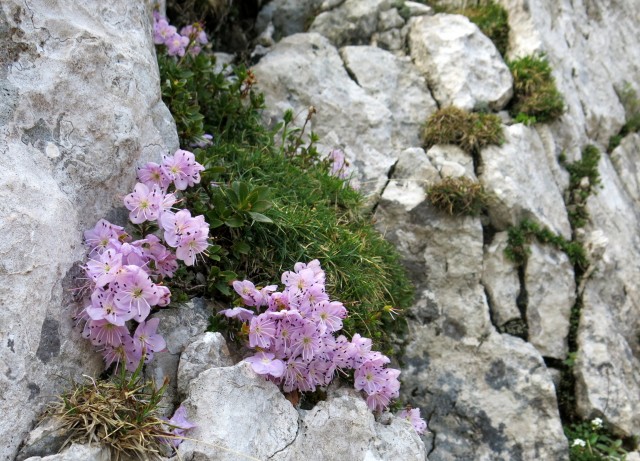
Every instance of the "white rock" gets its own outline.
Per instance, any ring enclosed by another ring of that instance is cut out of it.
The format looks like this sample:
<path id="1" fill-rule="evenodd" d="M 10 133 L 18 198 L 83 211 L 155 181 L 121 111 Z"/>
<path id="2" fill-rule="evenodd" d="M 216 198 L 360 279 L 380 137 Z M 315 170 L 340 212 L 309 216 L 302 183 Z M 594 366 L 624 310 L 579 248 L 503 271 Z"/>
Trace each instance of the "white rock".
<path id="1" fill-rule="evenodd" d="M 247 454 L 254 459 L 268 459 L 283 450 L 293 442 L 298 431 L 298 413 L 282 394 L 277 386 L 253 372 L 249 364 L 242 362 L 233 367 L 213 368 L 204 371 L 190 383 L 187 398 L 183 404 L 187 411 L 187 419 L 198 426 L 188 432 L 189 440 L 182 441 L 178 452 L 182 459 L 199 459 L 236 460 Z"/>
<path id="2" fill-rule="evenodd" d="M 411 16 L 415 16 L 428 15 L 433 14 L 433 9 L 429 6 L 418 2 L 408 1 L 404 1 L 404 5 L 408 10 Z"/>
<path id="3" fill-rule="evenodd" d="M 109 450 L 96 445 L 72 444 L 69 448 L 65 449 L 61 453 L 43 457 L 38 456 L 27 458 L 27 461 L 111 461 L 111 456 Z"/>
<path id="4" fill-rule="evenodd" d="M 304 459 L 310 461 L 323 461 L 328 459 L 362 461 L 392 461 L 396 460 L 411 461 L 424 461 L 426 454 L 424 444 L 407 421 L 393 418 L 390 425 L 385 425 L 375 422 L 373 415 L 362 397 L 352 390 L 343 389 L 318 404 L 312 409 L 304 413 L 301 419 L 299 431 L 293 443 L 273 458 L 274 461 L 291 461 Z"/>
<path id="5" fill-rule="evenodd" d="M 637 164 L 637 159 L 640 154 L 640 134 L 632 133 L 625 137 L 617 148 L 611 152 L 610 157 L 617 174 L 622 182 L 627 193 L 634 201 L 636 206 L 640 206 L 640 170 Z"/>
<path id="6" fill-rule="evenodd" d="M 489 146 L 481 150 L 482 168 L 480 178 L 486 190 L 494 195 L 489 206 L 489 213 L 493 225 L 500 230 L 519 224 L 524 218 L 535 220 L 568 239 L 572 234 L 562 194 L 555 182 L 545 154 L 544 148 L 536 131 L 521 124 L 504 128 L 505 142 L 502 146 Z"/>
<path id="7" fill-rule="evenodd" d="M 404 20 L 399 14 L 397 8 L 392 8 L 385 11 L 379 11 L 378 31 L 387 31 L 391 29 L 396 29 L 402 27 L 404 24 Z"/>
<path id="8" fill-rule="evenodd" d="M 161 155 L 177 148 L 177 136 L 171 116 L 161 100 L 157 63 L 151 35 L 150 14 L 143 2 L 115 1 L 98 4 L 68 0 L 35 1 L 25 5 L 23 1 L 7 0 L 0 5 L 2 63 L 0 67 L 0 226 L 2 234 L 0 272 L 0 413 L 0 459 L 13 459 L 22 440 L 43 404 L 68 386 L 68 378 L 98 373 L 104 366 L 100 357 L 72 326 L 74 276 L 82 275 L 80 269 L 71 267 L 86 257 L 81 234 L 100 218 L 117 219 L 117 209 L 122 207 L 122 197 L 135 185 L 135 166 L 148 160 L 160 160 Z"/>
<path id="9" fill-rule="evenodd" d="M 449 177 L 459 177 L 464 176 L 473 180 L 477 180 L 474 170 L 473 158 L 456 145 L 434 145 L 426 152 L 426 156 L 430 159 L 431 163 L 438 171 L 442 179 Z"/>
<path id="10" fill-rule="evenodd" d="M 425 80 L 418 70 L 408 58 L 400 58 L 387 51 L 372 46 L 348 46 L 339 50 L 346 68 L 355 78 L 357 83 L 371 96 L 387 108 L 391 113 L 392 117 L 389 121 L 393 128 L 393 134 L 398 136 L 402 133 L 407 134 L 401 140 L 406 147 L 420 145 L 420 130 L 430 115 L 437 110 L 437 106 L 430 93 Z"/>
<path id="11" fill-rule="evenodd" d="M 508 242 L 507 232 L 499 232 L 494 237 L 490 245 L 484 246 L 483 271 L 481 280 L 489 298 L 493 323 L 498 327 L 501 328 L 510 321 L 521 320 L 521 314 L 516 302 L 521 289 L 518 273 L 514 263 L 507 259 L 504 252 Z"/>
<path id="12" fill-rule="evenodd" d="M 210 368 L 224 367 L 233 365 L 230 354 L 223 336 L 219 333 L 206 332 L 196 338 L 189 344 L 181 355 L 177 375 L 179 393 L 185 395 L 191 381 L 198 376 L 201 372 Z"/>
<path id="13" fill-rule="evenodd" d="M 527 261 L 525 272 L 525 285 L 528 297 L 526 316 L 528 328 L 528 340 L 539 351 L 542 356 L 564 360 L 568 352 L 567 338 L 569 333 L 571 309 L 575 303 L 575 294 L 576 288 L 573 267 L 565 253 L 552 247 L 540 245 L 534 242 L 529 246 L 530 252 Z"/>
<path id="14" fill-rule="evenodd" d="M 390 0 L 345 0 L 344 2 L 329 11 L 322 12 L 316 17 L 309 28 L 309 32 L 316 32 L 325 36 L 336 46 L 368 44 L 372 35 L 378 30 L 378 18 L 380 13 L 389 9 L 391 4 Z"/>
<path id="15" fill-rule="evenodd" d="M 411 56 L 418 68 L 424 73 L 435 98 L 441 107 L 453 105 L 465 109 L 472 109 L 480 104 L 487 104 L 495 110 L 499 110 L 506 105 L 512 95 L 512 77 L 510 72 L 493 43 L 472 23 L 466 17 L 458 15 L 438 14 L 434 16 L 419 16 L 410 20 L 409 43 Z"/>

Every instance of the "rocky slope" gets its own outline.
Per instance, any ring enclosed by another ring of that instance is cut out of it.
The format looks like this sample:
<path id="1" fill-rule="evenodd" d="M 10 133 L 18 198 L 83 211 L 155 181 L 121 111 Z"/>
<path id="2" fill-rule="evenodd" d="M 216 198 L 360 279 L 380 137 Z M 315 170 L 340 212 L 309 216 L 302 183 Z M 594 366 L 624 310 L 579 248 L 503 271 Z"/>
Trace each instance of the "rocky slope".
<path id="1" fill-rule="evenodd" d="M 273 0 L 266 4 L 257 22 L 262 29 L 254 70 L 269 107 L 264 118 L 277 121 L 288 107 L 304 115 L 312 104 L 318 111 L 312 122 L 324 149 L 342 147 L 352 164 L 381 230 L 400 250 L 417 290 L 402 373 L 404 399 L 420 407 L 432 430 L 422 443 L 403 420 L 374 421 L 359 398 L 342 390 L 332 390 L 327 401 L 299 413 L 273 387 L 232 362 L 218 336 L 204 334 L 208 312 L 203 306 L 166 313 L 168 353 L 147 370 L 156 377 L 175 376 L 172 395 L 182 397 L 199 426 L 194 436 L 210 445 L 184 442 L 182 459 L 237 459 L 219 446 L 257 454 L 262 459 L 309 459 L 550 460 L 569 459 L 556 399 L 560 363 L 575 351 L 575 412 L 584 417 L 602 416 L 622 435 L 640 435 L 640 420 L 635 408 L 640 389 L 640 296 L 635 283 L 640 277 L 638 135 L 632 134 L 598 164 L 602 185 L 586 204 L 591 220 L 579 235 L 573 235 L 566 205 L 569 176 L 557 159 L 561 152 L 574 162 L 588 143 L 603 148 L 624 123 L 624 110 L 616 92 L 626 81 L 640 91 L 640 7 L 635 2 L 503 0 L 511 27 L 509 57 L 545 52 L 567 107 L 565 115 L 551 125 L 518 125 L 503 111 L 505 144 L 484 148 L 475 159 L 455 146 L 439 145 L 423 150 L 419 131 L 430 114 L 451 103 L 469 109 L 481 105 L 500 112 L 512 96 L 510 72 L 492 42 L 463 16 L 438 14 L 420 3 L 383 0 Z M 84 257 L 81 232 L 102 217 L 118 221 L 120 197 L 133 186 L 132 166 L 178 147 L 175 127 L 160 97 L 148 10 L 141 4 L 118 0 L 107 3 L 9 0 L 0 3 L 0 196 L 0 227 L 5 237 L 0 244 L 0 410 L 0 460 L 13 460 L 44 403 L 64 387 L 68 376 L 97 373 L 102 363 L 82 342 L 68 315 L 74 298 L 69 289 Z M 579 237 L 589 251 L 591 266 L 582 279 L 562 251 L 534 242 L 526 266 L 518 266 L 504 257 L 508 229 L 526 218 L 546 226 L 565 238 Z M 439 213 L 426 199 L 425 187 L 451 175 L 478 179 L 495 196 L 485 217 L 452 218 Z M 37 433 L 18 459 L 39 459 L 55 449 Z M 105 452 L 74 446 L 58 459 L 107 459 Z M 333 459 L 310 447 L 332 445 Z M 570 325 L 576 304 L 581 306 L 577 330 Z M 569 341 L 570 330 L 576 332 L 575 347 Z M 256 422 L 255 413 L 269 416 Z"/>

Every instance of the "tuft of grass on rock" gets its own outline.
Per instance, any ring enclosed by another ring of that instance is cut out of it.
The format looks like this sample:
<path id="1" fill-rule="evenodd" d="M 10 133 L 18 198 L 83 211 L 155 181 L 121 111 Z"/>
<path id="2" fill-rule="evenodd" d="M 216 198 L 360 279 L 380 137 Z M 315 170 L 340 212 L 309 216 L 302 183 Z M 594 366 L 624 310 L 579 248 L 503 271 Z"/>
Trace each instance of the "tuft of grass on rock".
<path id="1" fill-rule="evenodd" d="M 427 190 L 427 197 L 432 205 L 450 215 L 461 216 L 478 216 L 486 209 L 489 195 L 484 189 L 483 185 L 466 177 L 448 177 L 437 183 L 430 186 Z"/>
<path id="2" fill-rule="evenodd" d="M 514 82 L 514 95 L 509 107 L 510 114 L 519 122 L 528 124 L 537 123 L 546 123 L 554 121 L 564 113 L 565 107 L 563 98 L 556 86 L 549 63 L 543 55 L 531 55 L 507 62 L 512 74 Z"/>
<path id="3" fill-rule="evenodd" d="M 620 143 L 624 137 L 631 133 L 640 132 L 640 99 L 631 85 L 627 82 L 618 93 L 619 99 L 625 110 L 625 114 L 626 120 L 620 132 L 610 138 L 607 152 L 612 152 Z"/>
<path id="4" fill-rule="evenodd" d="M 504 137 L 500 118 L 494 114 L 469 112 L 453 106 L 449 106 L 438 110 L 430 116 L 423 131 L 423 141 L 426 148 L 439 144 L 454 144 L 471 154 L 477 153 L 482 148 L 490 144 L 499 145 L 504 141 Z"/>
<path id="5" fill-rule="evenodd" d="M 84 383 L 72 383 L 72 389 L 61 396 L 58 403 L 51 404 L 47 414 L 62 421 L 62 428 L 68 435 L 66 443 L 97 443 L 110 449 L 112 460 L 141 459 L 148 460 L 159 459 L 167 453 L 168 444 L 164 441 L 175 437 L 170 431 L 166 421 L 159 416 L 158 407 L 167 383 L 157 390 L 153 382 L 144 382 L 141 377 L 141 366 L 139 370 L 127 377 L 123 372 L 109 380 L 97 380 L 87 377 Z"/>

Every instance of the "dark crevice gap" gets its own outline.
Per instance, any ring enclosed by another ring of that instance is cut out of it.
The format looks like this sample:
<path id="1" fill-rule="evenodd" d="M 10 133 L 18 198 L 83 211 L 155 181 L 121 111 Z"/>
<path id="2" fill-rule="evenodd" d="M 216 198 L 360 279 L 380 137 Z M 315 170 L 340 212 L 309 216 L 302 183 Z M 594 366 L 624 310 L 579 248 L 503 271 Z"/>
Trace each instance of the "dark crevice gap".
<path id="1" fill-rule="evenodd" d="M 392 166 L 390 168 L 387 174 L 387 179 L 385 183 L 380 192 L 380 196 L 379 196 L 377 201 L 376 202 L 373 206 L 371 212 L 372 216 L 375 216 L 376 211 L 378 207 L 383 194 L 389 183 L 393 177 L 394 171 L 395 173 L 396 166 L 399 160 L 396 160 Z"/>
<path id="2" fill-rule="evenodd" d="M 527 317 L 528 295 L 525 282 L 526 262 L 518 267 L 518 277 L 520 285 L 520 290 L 518 295 L 516 299 L 516 304 L 520 312 L 521 319 L 524 325 L 525 340 L 528 341 L 528 330 Z"/>

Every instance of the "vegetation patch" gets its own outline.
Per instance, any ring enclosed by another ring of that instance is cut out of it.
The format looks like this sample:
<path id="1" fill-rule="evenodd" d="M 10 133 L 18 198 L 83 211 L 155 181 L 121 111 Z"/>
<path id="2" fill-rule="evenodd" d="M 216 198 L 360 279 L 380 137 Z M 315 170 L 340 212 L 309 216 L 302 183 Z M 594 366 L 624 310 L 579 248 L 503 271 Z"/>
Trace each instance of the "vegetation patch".
<path id="1" fill-rule="evenodd" d="M 439 144 L 453 144 L 457 145 L 470 154 L 474 154 L 487 145 L 500 145 L 504 140 L 502 125 L 499 117 L 493 114 L 469 112 L 453 106 L 440 109 L 430 116 L 423 131 L 423 141 L 426 148 Z"/>
<path id="2" fill-rule="evenodd" d="M 159 54 L 163 97 L 174 116 L 182 145 L 201 145 L 195 151 L 197 161 L 205 166 L 200 184 L 185 193 L 185 206 L 206 217 L 214 240 L 207 258 L 196 267 L 179 270 L 171 285 L 172 293 L 183 292 L 184 296 L 221 297 L 231 302 L 230 282 L 249 278 L 261 287 L 279 280 L 280 274 L 300 261 L 319 259 L 327 274 L 327 290 L 340 298 L 351 314 L 344 322 L 344 331 L 349 336 L 361 332 L 374 340 L 377 347 L 386 353 L 390 352 L 391 337 L 404 329 L 404 321 L 390 314 L 411 305 L 412 289 L 396 251 L 373 227 L 370 214 L 362 209 L 363 195 L 349 186 L 344 159 L 322 157 L 315 148 L 317 136 L 305 130 L 313 111 L 295 128 L 295 114 L 287 113 L 282 123 L 270 131 L 261 124 L 260 112 L 263 107 L 263 97 L 254 90 L 255 77 L 242 67 L 234 68 L 232 79 L 214 71 L 215 57 L 201 54 L 178 61 Z M 213 140 L 207 143 L 205 134 L 213 133 Z"/>
<path id="3" fill-rule="evenodd" d="M 513 76 L 514 84 L 514 95 L 509 107 L 510 114 L 519 122 L 527 124 L 552 122 L 561 116 L 565 110 L 564 100 L 557 88 L 548 62 L 543 55 L 531 55 L 507 62 Z"/>
<path id="4" fill-rule="evenodd" d="M 569 189 L 567 192 L 566 204 L 569 215 L 569 219 L 573 230 L 580 228 L 585 226 L 589 218 L 588 212 L 586 208 L 587 199 L 592 194 L 596 192 L 600 182 L 600 177 L 598 169 L 598 165 L 601 155 L 599 150 L 594 145 L 588 145 L 583 150 L 581 159 L 572 163 L 567 163 L 566 155 L 560 154 L 559 161 L 569 173 L 570 177 Z"/>
<path id="5" fill-rule="evenodd" d="M 584 421 L 565 426 L 564 430 L 570 444 L 570 461 L 609 461 L 624 460 L 626 456 L 627 452 L 623 446 L 623 440 L 615 437 L 607 427 L 601 418 L 595 418 L 590 421 Z"/>
<path id="6" fill-rule="evenodd" d="M 486 209 L 489 196 L 480 182 L 472 180 L 466 177 L 448 177 L 436 184 L 430 186 L 427 190 L 427 197 L 432 205 L 450 215 L 478 216 Z"/>

